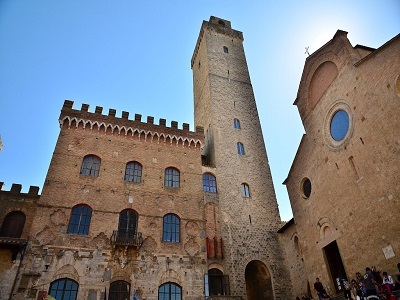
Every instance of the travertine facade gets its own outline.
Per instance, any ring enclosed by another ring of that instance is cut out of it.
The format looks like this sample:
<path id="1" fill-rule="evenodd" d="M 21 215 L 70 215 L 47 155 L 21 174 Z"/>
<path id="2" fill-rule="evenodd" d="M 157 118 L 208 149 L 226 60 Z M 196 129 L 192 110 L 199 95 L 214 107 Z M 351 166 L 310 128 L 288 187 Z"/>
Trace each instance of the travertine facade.
<path id="1" fill-rule="evenodd" d="M 400 224 L 398 220 L 400 213 L 400 105 L 400 36 L 396 36 L 378 49 L 373 49 L 362 46 L 352 46 L 347 38 L 347 32 L 338 31 L 331 41 L 307 58 L 296 101 L 306 133 L 303 137 L 288 177 L 285 181 L 289 194 L 293 211 L 295 227 L 291 229 L 298 241 L 299 249 L 305 265 L 305 277 L 312 285 L 318 276 L 332 293 L 339 292 L 336 283 L 336 278 L 354 279 L 356 272 L 364 273 L 366 267 L 374 265 L 390 274 L 397 273 L 396 265 L 399 261 L 400 249 Z M 295 295 L 306 291 L 306 285 L 295 291 Z"/>

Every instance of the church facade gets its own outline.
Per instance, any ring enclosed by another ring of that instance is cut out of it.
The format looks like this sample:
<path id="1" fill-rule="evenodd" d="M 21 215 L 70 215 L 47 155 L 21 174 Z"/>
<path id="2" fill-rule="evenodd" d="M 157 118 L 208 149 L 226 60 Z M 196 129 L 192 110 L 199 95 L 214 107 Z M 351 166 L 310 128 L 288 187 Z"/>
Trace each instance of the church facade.
<path id="1" fill-rule="evenodd" d="M 364 275 L 366 267 L 376 266 L 381 272 L 386 271 L 390 274 L 399 273 L 395 266 L 399 261 L 400 245 L 398 217 L 400 213 L 400 131 L 400 34 L 377 49 L 357 45 L 353 47 L 347 37 L 347 32 L 339 30 L 332 39 L 306 59 L 295 104 L 298 108 L 305 131 L 285 184 L 289 194 L 294 217 L 290 225 L 280 231 L 287 237 L 290 231 L 298 256 L 303 259 L 299 270 L 292 269 L 294 275 L 304 269 L 307 278 L 301 277 L 303 287 L 307 280 L 312 285 L 318 276 L 332 294 L 339 293 L 338 279 L 354 279 L 356 271 Z"/>
<path id="2" fill-rule="evenodd" d="M 335 291 L 336 277 L 350 276 L 364 264 L 374 263 L 389 270 L 399 252 L 398 223 L 390 222 L 387 227 L 374 225 L 387 217 L 394 221 L 399 212 L 399 138 L 398 134 L 400 85 L 399 74 L 399 37 L 395 38 L 377 50 L 365 47 L 352 47 L 343 32 L 339 31 L 331 41 L 307 59 L 296 101 L 306 132 L 286 181 L 295 219 L 285 224 L 281 222 L 255 100 L 245 57 L 242 32 L 232 29 L 230 21 L 212 17 L 203 22 L 192 58 L 195 128 L 191 132 L 189 125 L 161 119 L 156 123 L 151 115 L 144 120 L 137 114 L 131 117 L 124 110 L 119 118 L 113 108 L 104 113 L 101 106 L 92 110 L 84 103 L 78 110 L 70 100 L 65 101 L 59 117 L 60 133 L 41 194 L 35 186 L 26 194 L 20 193 L 22 187 L 14 184 L 10 191 L 0 191 L 0 262 L 1 299 L 43 299 L 49 295 L 57 299 L 214 299 L 289 299 L 308 292 L 316 274 Z M 353 227 L 366 228 L 374 246 L 356 232 Z M 375 201 L 374 210 L 365 201 Z M 365 256 L 361 259 L 356 253 L 361 249 Z"/>

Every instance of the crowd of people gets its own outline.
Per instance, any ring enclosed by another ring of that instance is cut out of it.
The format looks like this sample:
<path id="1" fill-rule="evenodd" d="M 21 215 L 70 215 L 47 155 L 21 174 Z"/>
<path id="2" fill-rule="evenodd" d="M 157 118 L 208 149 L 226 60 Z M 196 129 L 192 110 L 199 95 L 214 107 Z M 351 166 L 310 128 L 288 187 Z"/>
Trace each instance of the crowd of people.
<path id="1" fill-rule="evenodd" d="M 399 273 L 393 277 L 386 272 L 382 272 L 375 267 L 367 267 L 364 275 L 358 272 L 356 274 L 356 278 L 349 281 L 346 279 L 338 279 L 337 282 L 339 290 L 343 291 L 345 298 L 349 300 L 384 299 L 388 300 L 395 299 L 400 299 L 400 263 L 398 263 L 397 266 Z M 317 276 L 314 286 L 314 289 L 317 293 L 319 300 L 332 299 Z M 308 300 L 313 298 L 311 296 L 304 295 L 301 300 Z M 300 300 L 300 296 L 295 299 Z"/>

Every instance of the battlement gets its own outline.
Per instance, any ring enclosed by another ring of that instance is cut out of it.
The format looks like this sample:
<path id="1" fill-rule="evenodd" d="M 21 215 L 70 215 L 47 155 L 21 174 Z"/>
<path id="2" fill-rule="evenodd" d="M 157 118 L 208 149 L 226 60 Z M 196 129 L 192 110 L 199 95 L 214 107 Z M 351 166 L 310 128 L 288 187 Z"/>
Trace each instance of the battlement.
<path id="1" fill-rule="evenodd" d="M 204 31 L 205 30 L 210 30 L 236 38 L 240 39 L 242 41 L 244 40 L 243 33 L 239 31 L 232 29 L 230 21 L 215 17 L 216 16 L 211 16 L 209 21 L 208 22 L 204 20 L 202 24 L 198 39 L 192 57 L 191 62 L 191 66 L 193 69 L 193 65 L 196 58 L 201 41 L 203 37 Z"/>
<path id="2" fill-rule="evenodd" d="M 121 120 L 129 120 L 129 112 L 125 111 L 122 111 L 121 118 L 116 117 L 116 109 L 109 109 L 108 115 L 103 115 L 103 107 L 99 106 L 96 106 L 93 114 L 96 115 L 106 116 Z M 73 111 L 78 112 L 89 113 L 89 104 L 82 104 L 81 109 L 79 110 L 73 108 L 74 101 L 69 100 L 65 100 L 62 108 L 62 112 Z M 147 116 L 147 122 L 142 122 L 142 114 L 135 114 L 133 119 L 130 121 L 145 123 L 153 125 L 158 125 L 154 123 L 154 116 Z M 166 127 L 166 119 L 160 117 L 158 126 Z M 186 131 L 190 131 L 190 125 L 187 123 L 183 123 L 181 130 Z M 177 129 L 179 130 L 177 121 L 171 121 L 170 128 Z M 197 127 L 195 132 L 199 132 L 203 133 L 205 130 L 201 127 Z"/>
<path id="3" fill-rule="evenodd" d="M 37 186 L 30 186 L 29 189 L 28 193 L 21 193 L 22 187 L 22 185 L 13 183 L 10 190 L 8 191 L 3 190 L 4 184 L 4 182 L 0 182 L 0 193 L 8 193 L 12 195 L 16 195 L 33 197 L 40 196 L 39 193 L 39 187 Z"/>
<path id="4" fill-rule="evenodd" d="M 158 125 L 154 124 L 154 117 L 150 116 L 147 117 L 147 122 L 142 122 L 142 115 L 136 113 L 133 120 L 129 120 L 129 113 L 125 111 L 122 112 L 121 118 L 116 117 L 116 109 L 109 109 L 108 115 L 102 115 L 103 107 L 96 106 L 94 113 L 89 111 L 89 104 L 82 104 L 81 109 L 77 110 L 73 108 L 74 101 L 69 100 L 65 100 L 64 104 L 61 111 L 59 122 L 62 128 L 86 130 L 95 133 L 103 133 L 107 135 L 113 135 L 123 137 L 131 137 L 138 140 L 162 142 L 179 145 L 194 149 L 201 149 L 204 139 L 204 127 L 197 127 L 195 132 L 189 131 L 189 124 L 183 122 L 183 128 L 178 130 L 178 122 L 172 120 L 170 128 L 166 126 L 166 119 L 160 118 Z"/>

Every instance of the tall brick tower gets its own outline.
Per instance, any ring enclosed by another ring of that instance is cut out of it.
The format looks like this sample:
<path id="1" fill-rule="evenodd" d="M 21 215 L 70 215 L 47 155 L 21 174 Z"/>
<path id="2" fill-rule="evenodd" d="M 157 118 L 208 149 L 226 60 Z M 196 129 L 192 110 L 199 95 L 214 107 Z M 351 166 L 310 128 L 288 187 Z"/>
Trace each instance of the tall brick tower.
<path id="1" fill-rule="evenodd" d="M 207 246 L 209 260 L 208 273 L 212 282 L 215 272 L 230 278 L 221 283 L 227 287 L 213 292 L 241 296 L 248 299 L 289 299 L 291 287 L 276 233 L 281 224 L 267 156 L 255 100 L 243 46 L 243 37 L 242 32 L 232 29 L 230 21 L 213 17 L 203 22 L 191 62 L 194 85 L 194 110 L 195 126 L 204 127 L 205 141 L 203 156 L 203 174 L 212 174 L 216 180 L 216 192 L 213 196 L 205 189 L 205 194 L 207 239 L 216 241 Z M 210 295 L 213 287 L 218 284 L 210 282 Z"/>

